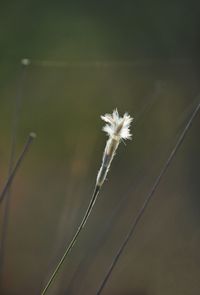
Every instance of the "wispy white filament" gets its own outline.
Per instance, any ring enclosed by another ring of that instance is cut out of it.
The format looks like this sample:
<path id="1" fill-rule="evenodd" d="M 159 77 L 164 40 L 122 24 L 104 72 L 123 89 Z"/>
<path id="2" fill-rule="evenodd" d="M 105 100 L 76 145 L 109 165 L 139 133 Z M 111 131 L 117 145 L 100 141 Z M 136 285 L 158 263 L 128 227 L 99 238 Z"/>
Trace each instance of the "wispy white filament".
<path id="1" fill-rule="evenodd" d="M 107 123 L 103 128 L 103 131 L 105 131 L 109 137 L 107 141 L 103 156 L 102 163 L 101 167 L 98 173 L 97 178 L 96 185 L 100 187 L 102 186 L 103 182 L 104 182 L 113 158 L 119 144 L 122 139 L 131 139 L 130 129 L 130 124 L 133 120 L 128 113 L 125 113 L 123 117 L 120 117 L 118 111 L 116 110 L 118 109 L 114 110 L 112 114 L 106 114 L 100 117 Z"/>

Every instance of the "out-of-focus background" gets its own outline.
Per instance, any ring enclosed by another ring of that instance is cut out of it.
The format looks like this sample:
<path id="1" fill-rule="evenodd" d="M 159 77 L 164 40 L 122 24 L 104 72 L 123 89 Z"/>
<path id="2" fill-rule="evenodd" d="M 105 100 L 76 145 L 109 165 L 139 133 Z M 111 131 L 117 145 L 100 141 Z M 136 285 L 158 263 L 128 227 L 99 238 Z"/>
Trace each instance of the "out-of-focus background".
<path id="1" fill-rule="evenodd" d="M 15 160 L 19 154 L 30 131 L 36 132 L 37 136 L 14 181 L 10 194 L 10 202 L 4 201 L 0 209 L 1 236 L 0 271 L 0 295 L 40 294 L 41 290 L 73 235 L 88 205 L 102 157 L 106 136 L 101 130 L 103 125 L 99 116 L 117 107 L 121 115 L 127 110 L 135 119 L 131 129 L 134 139 L 126 145 L 121 144 L 114 160 L 106 182 L 87 224 L 71 254 L 59 273 L 58 277 L 49 294 L 92 295 L 96 292 L 116 252 L 168 155 L 200 98 L 199 51 L 200 6 L 198 1 L 96 1 L 91 2 L 18 0 L 20 1 L 2 1 L 0 11 L 0 182 L 2 189 L 8 175 L 12 142 L 15 138 Z M 199 171 L 200 155 L 199 125 L 200 119 L 198 115 L 187 137 L 155 194 L 134 236 L 130 241 L 112 274 L 103 292 L 108 295 L 200 295 L 200 199 Z"/>

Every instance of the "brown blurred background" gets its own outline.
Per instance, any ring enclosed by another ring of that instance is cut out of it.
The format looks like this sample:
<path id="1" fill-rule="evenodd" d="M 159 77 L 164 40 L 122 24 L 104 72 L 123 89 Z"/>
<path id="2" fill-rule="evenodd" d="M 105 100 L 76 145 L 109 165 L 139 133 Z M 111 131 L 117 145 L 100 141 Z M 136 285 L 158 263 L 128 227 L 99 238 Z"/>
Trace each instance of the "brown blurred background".
<path id="1" fill-rule="evenodd" d="M 126 234 L 132 221 L 143 202 L 170 151 L 200 98 L 199 72 L 199 20 L 200 6 L 197 1 L 176 1 L 172 3 L 155 1 L 124 1 L 79 2 L 65 1 L 18 1 L 9 2 L 1 1 L 0 7 L 0 184 L 2 189 L 7 177 L 14 127 L 16 139 L 15 159 L 19 154 L 30 131 L 37 132 L 37 137 L 13 183 L 4 250 L 4 257 L 0 266 L 0 295 L 40 294 L 41 290 L 73 235 L 87 207 L 95 182 L 107 136 L 101 130 L 103 123 L 99 116 L 117 107 L 121 115 L 127 110 L 135 119 L 132 128 L 133 140 L 125 145 L 121 144 L 97 203 L 80 238 L 60 272 L 49 294 L 92 295 L 96 292 L 114 255 Z M 164 178 L 137 229 L 136 235 L 130 240 L 102 294 L 115 295 L 200 295 L 200 199 L 199 171 L 200 155 L 199 125 L 200 119 L 198 115 L 187 137 Z M 5 201 L 0 210 L 1 240 L 5 208 Z M 24 66 L 20 63 L 22 58 L 30 58 L 30 65 Z"/>

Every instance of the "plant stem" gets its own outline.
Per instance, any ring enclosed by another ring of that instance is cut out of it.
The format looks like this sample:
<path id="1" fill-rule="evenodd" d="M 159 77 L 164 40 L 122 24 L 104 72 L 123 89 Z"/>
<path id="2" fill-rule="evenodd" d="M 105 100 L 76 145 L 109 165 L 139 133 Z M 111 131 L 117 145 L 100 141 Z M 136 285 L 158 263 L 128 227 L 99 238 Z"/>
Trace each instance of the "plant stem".
<path id="1" fill-rule="evenodd" d="M 16 173 L 20 166 L 25 156 L 29 149 L 29 148 L 36 136 L 35 133 L 30 133 L 28 137 L 27 141 L 22 152 L 19 157 L 16 163 L 7 180 L 1 193 L 0 194 L 0 204 L 4 199 L 6 194 L 9 189 L 16 174 Z"/>
<path id="2" fill-rule="evenodd" d="M 93 207 L 97 199 L 98 194 L 100 190 L 100 186 L 95 186 L 95 188 L 91 199 L 86 212 L 77 230 L 70 243 L 65 251 L 56 268 L 55 269 L 46 285 L 41 294 L 44 295 L 48 290 L 50 286 L 54 280 L 60 268 L 64 262 L 69 253 L 72 249 L 76 242 L 81 231 L 84 227 L 89 217 Z"/>
<path id="3" fill-rule="evenodd" d="M 20 75 L 18 82 L 18 87 L 16 95 L 14 99 L 14 105 L 12 125 L 12 134 L 11 147 L 9 164 L 8 173 L 8 177 L 9 177 L 12 170 L 15 158 L 16 150 L 17 135 L 18 131 L 19 124 L 20 114 L 22 99 L 24 92 L 24 87 L 27 76 L 27 68 L 28 70 L 27 64 L 25 65 L 22 60 L 21 62 Z M 4 267 L 5 248 L 8 224 L 10 207 L 11 199 L 11 191 L 12 190 L 8 189 L 6 194 L 6 198 L 5 203 L 3 207 L 2 229 L 0 239 L 0 286 L 2 282 L 3 269 Z"/>
<path id="4" fill-rule="evenodd" d="M 135 219 L 133 221 L 131 225 L 130 229 L 121 245 L 118 250 L 113 260 L 110 265 L 106 274 L 96 294 L 96 295 L 100 295 L 102 292 L 112 272 L 125 248 L 133 234 L 134 234 L 138 224 L 143 215 L 157 188 L 160 183 L 161 180 L 165 174 L 175 156 L 177 152 L 184 140 L 186 135 L 190 128 L 194 120 L 200 109 L 200 102 L 199 102 L 192 114 L 190 118 L 179 137 L 166 162 L 164 164 L 150 191 L 145 200 Z"/>

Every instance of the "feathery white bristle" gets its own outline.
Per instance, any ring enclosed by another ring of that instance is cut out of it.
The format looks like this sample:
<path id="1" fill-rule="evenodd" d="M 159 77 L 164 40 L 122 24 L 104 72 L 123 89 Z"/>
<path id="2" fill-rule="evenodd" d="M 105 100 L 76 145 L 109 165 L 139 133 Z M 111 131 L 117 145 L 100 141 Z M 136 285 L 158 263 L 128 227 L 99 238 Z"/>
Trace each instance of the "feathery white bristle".
<path id="1" fill-rule="evenodd" d="M 103 127 L 103 131 L 105 131 L 109 137 L 117 137 L 119 140 L 124 139 L 131 139 L 132 135 L 130 133 L 130 124 L 132 121 L 133 120 L 128 113 L 125 113 L 123 117 L 120 117 L 117 109 L 115 110 L 114 110 L 112 114 L 106 114 L 103 116 L 101 116 L 102 120 L 109 124 L 107 124 Z"/>

